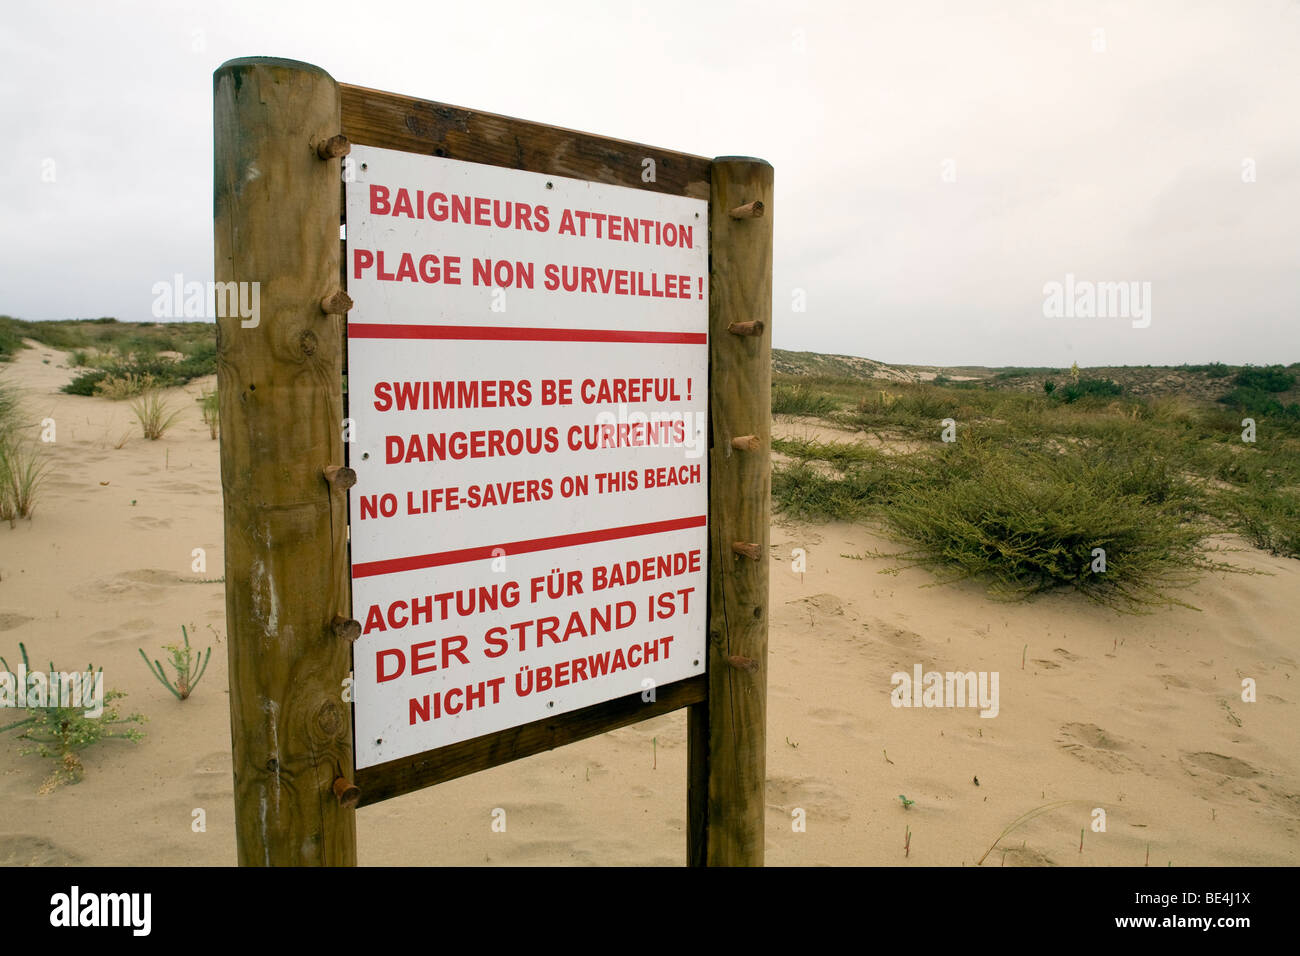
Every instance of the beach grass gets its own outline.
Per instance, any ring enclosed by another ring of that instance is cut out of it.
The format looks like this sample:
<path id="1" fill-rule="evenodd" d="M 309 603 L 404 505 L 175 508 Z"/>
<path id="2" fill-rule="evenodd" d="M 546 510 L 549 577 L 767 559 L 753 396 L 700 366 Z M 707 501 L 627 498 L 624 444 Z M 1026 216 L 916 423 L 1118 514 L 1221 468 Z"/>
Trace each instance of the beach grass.
<path id="1" fill-rule="evenodd" d="M 1132 396 L 1106 386 L 1083 388 L 1069 398 L 999 387 L 957 388 L 942 384 L 820 380 L 801 382 L 800 404 L 845 435 L 844 440 L 774 438 L 773 449 L 786 459 L 773 469 L 773 505 L 782 513 L 805 520 L 848 520 L 869 523 L 901 544 L 897 564 L 930 566 L 941 580 L 978 577 L 998 596 L 1019 597 L 1066 586 L 1123 611 L 1181 601 L 1175 593 L 1206 569 L 1231 570 L 1231 562 L 1220 560 L 1212 536 L 1228 531 L 1273 554 L 1300 558 L 1300 431 L 1285 413 L 1261 416 L 1250 442 L 1237 413 L 1218 404 L 1176 396 Z M 1288 383 L 1287 375 L 1246 379 L 1276 387 Z M 791 394 L 794 385 L 777 377 L 773 393 Z"/>

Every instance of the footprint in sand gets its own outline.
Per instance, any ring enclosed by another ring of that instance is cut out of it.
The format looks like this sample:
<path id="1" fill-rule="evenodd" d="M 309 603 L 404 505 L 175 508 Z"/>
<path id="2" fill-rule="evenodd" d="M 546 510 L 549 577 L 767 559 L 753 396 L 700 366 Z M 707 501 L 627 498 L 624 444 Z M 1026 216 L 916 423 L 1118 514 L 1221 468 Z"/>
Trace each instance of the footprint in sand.
<path id="1" fill-rule="evenodd" d="M 862 737 L 863 723 L 862 718 L 844 710 L 826 707 L 820 707 L 808 710 L 808 716 L 818 723 L 835 728 L 847 735 Z"/>
<path id="2" fill-rule="evenodd" d="M 1130 750 L 1130 743 L 1111 736 L 1096 724 L 1068 723 L 1059 728 L 1057 746 L 1087 763 L 1111 773 L 1143 772 L 1141 766 L 1119 751 Z"/>
<path id="3" fill-rule="evenodd" d="M 212 487 L 204 487 L 197 484 L 189 483 L 160 483 L 159 488 L 168 492 L 173 493 L 195 495 L 209 495 L 215 488 L 219 489 L 219 484 Z"/>
<path id="4" fill-rule="evenodd" d="M 1002 865 L 1003 859 L 1012 866 L 1033 867 L 1053 867 L 1059 865 L 1050 856 L 1033 848 L 1017 846 L 1012 846 L 1005 848 L 998 846 L 989 856 L 984 865 Z"/>
<path id="5" fill-rule="evenodd" d="M 71 592 L 74 596 L 90 600 L 115 597 L 128 597 L 137 600 L 161 598 L 164 587 L 179 584 L 177 572 L 163 569 L 139 569 L 113 575 L 101 577 L 73 588 Z"/>
<path id="6" fill-rule="evenodd" d="M 173 521 L 169 518 L 161 518 L 144 515 L 141 515 L 131 519 L 131 523 L 136 527 L 145 530 L 161 530 L 170 528 Z"/>
<path id="7" fill-rule="evenodd" d="M 0 612 L 0 632 L 12 630 L 28 622 L 34 620 L 34 618 L 13 612 Z"/>
<path id="8" fill-rule="evenodd" d="M 67 850 L 44 838 L 30 834 L 0 835 L 0 866 L 63 866 L 80 864 L 83 860 L 79 855 Z"/>
<path id="9" fill-rule="evenodd" d="M 1181 754 L 1184 763 L 1198 768 L 1230 777 L 1243 778 L 1257 777 L 1261 772 L 1245 761 L 1211 752 L 1198 752 Z"/>
<path id="10" fill-rule="evenodd" d="M 919 634 L 903 628 L 895 627 L 881 620 L 875 620 L 872 630 L 888 643 L 896 647 L 912 650 L 920 647 L 925 643 Z"/>
<path id="11" fill-rule="evenodd" d="M 851 818 L 844 808 L 847 802 L 840 791 L 816 779 L 785 776 L 768 776 L 766 783 L 766 797 L 767 807 L 783 816 L 788 823 L 790 811 L 796 807 L 804 808 L 810 818 L 842 822 L 846 822 Z"/>
<path id="12" fill-rule="evenodd" d="M 137 618 L 123 623 L 120 627 L 98 631 L 88 636 L 87 642 L 95 646 L 102 646 L 123 643 L 139 642 L 142 636 L 154 626 L 152 619 L 144 618 Z"/>
<path id="13" fill-rule="evenodd" d="M 1210 797 L 1221 797 L 1224 790 L 1247 797 L 1252 803 L 1265 805 L 1291 820 L 1300 819 L 1300 794 L 1264 781 L 1273 775 L 1241 759 L 1212 752 L 1184 752 L 1179 755 L 1184 770 L 1190 777 L 1201 778 L 1198 787 Z M 1206 771 L 1216 779 L 1204 779 Z M 1289 822 L 1286 830 L 1293 832 Z"/>

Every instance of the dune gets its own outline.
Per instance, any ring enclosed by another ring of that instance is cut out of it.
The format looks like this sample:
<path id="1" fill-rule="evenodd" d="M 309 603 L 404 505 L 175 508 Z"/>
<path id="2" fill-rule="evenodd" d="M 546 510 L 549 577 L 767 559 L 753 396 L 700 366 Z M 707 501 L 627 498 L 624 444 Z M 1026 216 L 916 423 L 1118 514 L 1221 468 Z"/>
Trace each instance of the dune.
<path id="1" fill-rule="evenodd" d="M 1195 605 L 1126 616 L 1064 591 L 1019 604 L 994 602 L 976 581 L 938 586 L 927 570 L 893 570 L 886 553 L 900 546 L 859 525 L 794 523 L 777 517 L 772 526 L 766 858 L 774 865 L 1037 865 L 1294 865 L 1300 861 L 1300 679 L 1297 673 L 1300 564 L 1232 542 L 1234 563 L 1259 574 L 1207 574 L 1182 598 Z M 15 734 L 0 734 L 0 863 L 11 865 L 232 865 L 235 860 L 222 571 L 222 517 L 218 454 L 194 400 L 211 379 L 167 392 L 184 416 L 160 441 L 143 441 L 126 404 L 58 393 L 72 375 L 63 352 L 36 344 L 0 372 L 22 388 L 29 417 L 56 420 L 51 472 L 32 520 L 0 528 L 0 652 L 13 664 L 23 641 L 37 666 L 103 666 L 107 687 L 127 692 L 119 708 L 148 717 L 141 742 L 107 741 L 84 753 L 84 780 L 39 794 L 51 760 L 21 755 Z M 358 852 L 362 865 L 598 864 L 679 865 L 685 860 L 685 713 L 680 712 L 364 809 L 358 813 Z M 997 717 L 970 707 L 894 707 L 892 676 L 926 671 L 998 673 Z M 209 670 L 190 700 L 177 701 L 149 674 L 139 656 L 179 640 L 183 624 L 198 648 L 214 647 Z M 1009 833 L 988 852 L 1005 828 L 1028 811 L 1056 805 Z M 796 422 L 792 435 L 840 438 Z M 1241 700 L 1245 677 L 1257 684 L 1256 702 Z M 195 548 L 204 550 L 206 570 L 193 570 Z M 496 809 L 506 813 L 505 832 L 492 828 Z"/>

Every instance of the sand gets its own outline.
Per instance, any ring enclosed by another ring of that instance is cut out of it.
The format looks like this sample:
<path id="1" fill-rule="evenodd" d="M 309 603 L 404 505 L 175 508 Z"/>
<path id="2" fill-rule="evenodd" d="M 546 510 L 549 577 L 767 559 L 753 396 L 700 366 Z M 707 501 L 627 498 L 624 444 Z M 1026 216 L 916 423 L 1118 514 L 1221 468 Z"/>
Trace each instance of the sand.
<path id="1" fill-rule="evenodd" d="M 1121 615 L 1068 592 L 1014 605 L 994 601 L 975 583 L 935 586 L 933 574 L 915 568 L 886 574 L 895 545 L 861 526 L 778 521 L 772 526 L 766 858 L 774 865 L 974 866 L 1009 824 L 1035 808 L 1068 801 L 1007 834 L 982 865 L 1142 865 L 1274 865 L 1300 863 L 1300 562 L 1269 556 L 1234 540 L 1236 564 L 1269 574 L 1206 575 L 1183 597 L 1201 609 L 1169 608 L 1144 616 Z M 13 664 L 24 641 L 36 667 L 103 665 L 107 686 L 128 692 L 121 706 L 149 717 L 141 743 L 107 741 L 84 754 L 85 779 L 41 795 L 52 761 L 21 755 L 13 733 L 0 735 L 0 864 L 227 865 L 235 863 L 223 585 L 199 581 L 223 575 L 219 454 L 193 400 L 211 379 L 169 393 L 185 415 L 159 442 L 142 440 L 127 405 L 57 392 L 73 375 L 62 352 L 37 345 L 0 372 L 24 389 L 29 419 L 56 419 L 53 467 L 33 520 L 0 527 L 0 652 Z M 364 809 L 357 816 L 361 864 L 682 864 L 685 854 L 685 714 L 681 712 Z M 977 709 L 891 707 L 892 673 L 925 670 L 998 672 L 999 714 L 983 719 Z M 147 671 L 136 648 L 157 656 L 185 624 L 198 647 L 214 646 L 209 671 L 189 701 L 176 701 Z M 1257 702 L 1242 702 L 1242 678 L 1257 682 Z M 206 550 L 207 572 L 192 571 L 196 547 Z M 791 567 L 795 548 L 807 553 L 803 574 Z M 506 812 L 506 832 L 491 828 L 498 807 Z M 1105 811 L 1105 833 L 1091 829 L 1097 808 Z M 205 831 L 192 828 L 197 809 L 204 810 Z"/>

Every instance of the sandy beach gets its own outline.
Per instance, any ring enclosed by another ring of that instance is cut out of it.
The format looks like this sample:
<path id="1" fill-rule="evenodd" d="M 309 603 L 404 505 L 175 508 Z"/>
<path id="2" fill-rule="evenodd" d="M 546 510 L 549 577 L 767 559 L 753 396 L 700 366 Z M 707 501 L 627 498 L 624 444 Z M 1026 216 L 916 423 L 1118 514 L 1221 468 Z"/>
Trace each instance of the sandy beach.
<path id="1" fill-rule="evenodd" d="M 888 574 L 897 545 L 858 525 L 797 523 L 777 518 L 772 528 L 766 860 L 771 865 L 972 866 L 1015 819 L 1036 808 L 1061 803 L 1003 837 L 984 866 L 1293 865 L 1300 863 L 1300 564 L 1225 538 L 1233 563 L 1259 574 L 1207 574 L 1179 597 L 1197 606 L 1126 616 L 1064 591 L 1023 603 L 996 602 L 975 582 L 936 586 L 933 573 L 915 568 Z M 103 667 L 107 687 L 127 692 L 119 708 L 147 716 L 143 742 L 106 741 L 84 753 L 85 779 L 41 794 L 52 761 L 22 755 L 14 733 L 0 735 L 0 865 L 231 865 L 235 863 L 223 586 L 221 491 L 217 450 L 194 400 L 214 377 L 166 393 L 183 415 L 160 441 L 143 441 L 127 404 L 59 393 L 74 374 L 64 353 L 35 343 L 0 371 L 22 394 L 28 420 L 57 422 L 50 471 L 33 518 L 0 528 L 0 652 L 13 665 L 24 642 L 35 666 Z M 685 713 L 678 713 L 364 809 L 358 813 L 358 851 L 362 865 L 681 865 L 685 858 Z M 894 707 L 891 675 L 923 671 L 998 673 L 998 716 L 984 719 L 976 708 Z M 209 670 L 190 700 L 176 701 L 147 671 L 137 648 L 156 658 L 184 624 L 198 648 L 214 647 Z M 496 807 L 509 816 L 506 833 L 491 828 Z M 1257 683 L 1257 701 L 1241 700 L 1246 677 Z M 195 548 L 205 551 L 206 571 L 193 571 Z M 1092 829 L 1097 808 L 1105 811 L 1105 832 Z M 196 809 L 204 810 L 206 830 L 192 829 Z M 801 574 L 792 563 L 798 548 L 807 556 Z"/>

